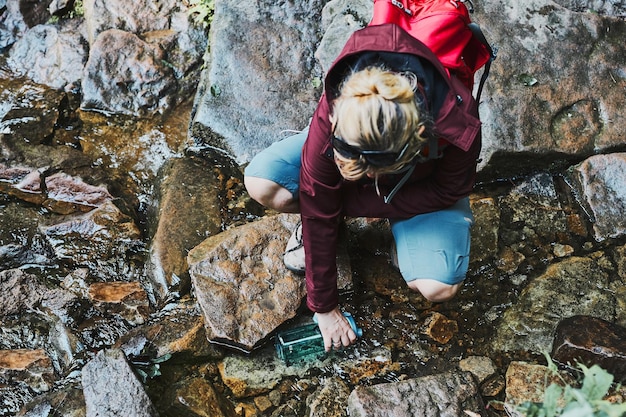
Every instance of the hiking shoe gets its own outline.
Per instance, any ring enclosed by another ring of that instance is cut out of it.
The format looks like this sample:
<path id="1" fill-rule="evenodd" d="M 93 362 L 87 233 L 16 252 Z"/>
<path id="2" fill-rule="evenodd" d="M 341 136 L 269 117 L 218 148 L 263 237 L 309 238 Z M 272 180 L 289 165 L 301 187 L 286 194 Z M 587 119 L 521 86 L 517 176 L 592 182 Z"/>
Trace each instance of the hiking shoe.
<path id="1" fill-rule="evenodd" d="M 292 272 L 303 275 L 305 272 L 305 252 L 302 240 L 302 224 L 298 223 L 287 244 L 284 256 L 284 265 Z"/>

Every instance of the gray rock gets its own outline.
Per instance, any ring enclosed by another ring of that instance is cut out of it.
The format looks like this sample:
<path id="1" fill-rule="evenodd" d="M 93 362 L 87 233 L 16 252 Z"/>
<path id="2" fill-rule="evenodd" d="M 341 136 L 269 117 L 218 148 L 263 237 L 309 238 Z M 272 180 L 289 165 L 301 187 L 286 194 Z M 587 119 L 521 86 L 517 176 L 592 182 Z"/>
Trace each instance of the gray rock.
<path id="1" fill-rule="evenodd" d="M 232 154 L 239 163 L 249 161 L 256 153 L 281 137 L 280 131 L 288 129 L 300 130 L 305 128 L 317 102 L 320 89 L 314 85 L 314 77 L 320 80 L 321 74 L 315 63 L 313 52 L 319 40 L 318 28 L 322 2 L 258 1 L 250 8 L 236 0 L 216 1 L 215 15 L 211 28 L 210 51 L 207 57 L 206 69 L 199 87 L 192 119 L 191 133 L 195 143 L 218 147 Z"/>
<path id="2" fill-rule="evenodd" d="M 574 189 L 578 191 L 578 197 L 581 204 L 586 208 L 586 212 L 592 221 L 594 236 L 597 241 L 603 241 L 610 238 L 615 238 L 626 234 L 626 192 L 626 153 L 617 153 L 613 154 L 593 156 L 568 170 Z"/>
<path id="3" fill-rule="evenodd" d="M 72 24 L 64 28 L 60 28 L 53 25 L 39 25 L 26 32 L 12 47 L 9 53 L 7 61 L 13 71 L 27 77 L 37 83 L 44 84 L 57 89 L 63 89 L 67 86 L 71 88 L 79 83 L 82 77 L 83 67 L 87 58 L 87 48 L 80 32 L 79 24 L 71 21 Z"/>
<path id="4" fill-rule="evenodd" d="M 175 92 L 176 84 L 173 72 L 165 63 L 165 51 L 157 44 L 149 44 L 133 34 L 116 29 L 110 29 L 101 33 L 91 46 L 89 57 L 85 66 L 82 82 L 83 97 L 81 109 L 121 114 L 143 116 L 169 110 L 177 99 L 169 93 Z"/>
<path id="5" fill-rule="evenodd" d="M 486 416 L 483 403 L 472 376 L 469 372 L 451 372 L 413 379 L 395 383 L 381 384 L 368 387 L 360 386 L 353 390 L 348 399 L 348 412 L 351 417 L 385 417 L 389 416 L 400 417 L 455 417 L 465 415 L 466 410 L 480 416 Z"/>
<path id="6" fill-rule="evenodd" d="M 120 416 L 155 417 L 158 413 L 128 363 L 124 355 L 120 350 L 109 349 L 100 351 L 82 368 L 82 383 L 86 406 L 86 417 L 116 417 Z"/>
<path id="7" fill-rule="evenodd" d="M 499 58 L 495 62 L 485 90 L 480 108 L 484 140 L 482 168 L 493 165 L 501 168 L 500 173 L 518 171 L 554 161 L 554 152 L 569 155 L 587 155 L 598 149 L 606 149 L 623 142 L 626 126 L 622 109 L 624 101 L 622 91 L 616 86 L 625 84 L 626 76 L 623 63 L 617 58 L 626 54 L 626 44 L 621 40 L 625 22 L 619 16 L 624 10 L 616 2 L 562 2 L 576 11 L 559 6 L 559 2 L 544 0 L 516 3 L 491 0 L 481 3 L 472 17 L 483 29 L 486 35 L 499 49 Z M 529 152 L 526 158 L 521 155 L 526 168 L 510 163 L 510 154 L 520 152 Z M 601 15 L 592 11 L 600 3 L 607 12 L 611 8 L 616 15 Z"/>

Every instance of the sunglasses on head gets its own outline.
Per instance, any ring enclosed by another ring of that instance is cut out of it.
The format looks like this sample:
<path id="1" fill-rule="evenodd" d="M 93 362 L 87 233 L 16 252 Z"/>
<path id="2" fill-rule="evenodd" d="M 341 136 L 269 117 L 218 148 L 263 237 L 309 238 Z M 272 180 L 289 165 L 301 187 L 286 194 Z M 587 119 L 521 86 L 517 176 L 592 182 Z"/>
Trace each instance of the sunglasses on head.
<path id="1" fill-rule="evenodd" d="M 340 137 L 333 135 L 331 141 L 333 148 L 343 157 L 349 159 L 359 159 L 361 156 L 369 165 L 376 167 L 384 167 L 392 165 L 396 163 L 401 159 L 408 148 L 409 144 L 408 140 L 400 152 L 394 152 L 378 150 L 364 150 L 349 144 Z"/>

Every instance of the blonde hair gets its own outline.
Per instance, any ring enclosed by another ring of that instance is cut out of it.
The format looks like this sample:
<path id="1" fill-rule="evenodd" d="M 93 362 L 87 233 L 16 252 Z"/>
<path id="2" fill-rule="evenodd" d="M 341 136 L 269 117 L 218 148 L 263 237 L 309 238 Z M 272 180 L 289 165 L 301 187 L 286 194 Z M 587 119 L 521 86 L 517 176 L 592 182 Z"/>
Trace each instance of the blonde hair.
<path id="1" fill-rule="evenodd" d="M 413 73 L 406 74 L 394 72 L 378 67 L 369 67 L 351 74 L 340 87 L 340 93 L 334 103 L 333 112 L 330 118 L 334 134 L 350 144 L 365 150 L 377 150 L 400 153 L 406 145 L 406 150 L 398 161 L 387 167 L 373 167 L 362 157 L 355 159 L 345 158 L 335 151 L 335 159 L 342 176 L 349 180 L 356 180 L 369 173 L 377 178 L 381 175 L 398 171 L 410 163 L 423 146 L 426 140 L 423 136 L 425 121 L 415 97 L 416 77 Z"/>

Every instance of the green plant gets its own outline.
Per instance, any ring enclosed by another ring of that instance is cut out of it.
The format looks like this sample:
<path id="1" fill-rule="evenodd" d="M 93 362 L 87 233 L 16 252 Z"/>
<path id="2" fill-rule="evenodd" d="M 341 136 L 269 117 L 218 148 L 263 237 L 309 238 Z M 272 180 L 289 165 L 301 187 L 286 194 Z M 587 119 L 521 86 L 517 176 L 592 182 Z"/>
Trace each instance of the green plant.
<path id="1" fill-rule="evenodd" d="M 210 25 L 213 19 L 214 11 L 215 7 L 214 0 L 189 0 L 190 6 L 188 12 L 196 23 L 201 25 L 206 28 Z"/>
<path id="2" fill-rule="evenodd" d="M 613 403 L 604 399 L 613 384 L 614 376 L 597 365 L 593 365 L 589 368 L 579 362 L 578 367 L 582 372 L 583 376 L 580 388 L 572 387 L 563 380 L 564 386 L 554 383 L 550 384 L 545 390 L 543 403 L 526 402 L 517 407 L 517 411 L 526 417 L 626 417 L 626 403 Z M 556 375 L 559 375 L 558 368 L 547 354 L 548 368 Z"/>

